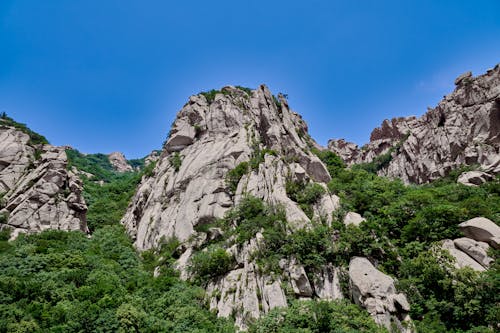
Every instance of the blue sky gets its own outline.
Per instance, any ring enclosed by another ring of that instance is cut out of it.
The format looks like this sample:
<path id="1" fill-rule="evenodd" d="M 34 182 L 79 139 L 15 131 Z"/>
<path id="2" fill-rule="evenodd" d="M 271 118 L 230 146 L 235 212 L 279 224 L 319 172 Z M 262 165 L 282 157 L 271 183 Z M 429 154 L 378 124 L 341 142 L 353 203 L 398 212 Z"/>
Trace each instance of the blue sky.
<path id="1" fill-rule="evenodd" d="M 45 0 L 0 0 L 0 109 L 44 135 L 55 145 L 71 145 L 84 152 L 124 152 L 128 158 L 142 157 L 152 150 L 160 148 L 176 114 L 191 94 L 229 84 L 253 87 L 265 82 L 273 92 L 287 93 L 291 107 L 304 116 L 313 137 L 323 145 L 330 138 L 343 138 L 362 144 L 368 141 L 370 132 L 386 118 L 409 115 L 420 115 L 453 89 L 453 79 L 467 69 L 479 74 L 500 62 L 500 1 L 425 1 L 272 1 L 248 0 L 234 1 Z"/>

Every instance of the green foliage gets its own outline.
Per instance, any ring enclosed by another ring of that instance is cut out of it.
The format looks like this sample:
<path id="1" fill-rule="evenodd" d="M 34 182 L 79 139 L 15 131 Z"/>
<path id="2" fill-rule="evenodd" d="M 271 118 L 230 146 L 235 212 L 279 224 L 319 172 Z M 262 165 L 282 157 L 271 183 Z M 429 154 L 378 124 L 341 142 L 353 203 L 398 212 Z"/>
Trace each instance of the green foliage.
<path id="1" fill-rule="evenodd" d="M 99 153 L 97 154 L 81 154 L 78 150 L 74 149 L 67 149 L 66 152 L 68 159 L 68 164 L 67 166 L 69 170 L 74 166 L 78 169 L 85 172 L 89 173 L 93 175 L 90 180 L 95 180 L 93 181 L 102 180 L 109 183 L 116 175 L 116 172 L 111 164 L 107 155 Z"/>
<path id="2" fill-rule="evenodd" d="M 247 174 L 249 170 L 249 163 L 247 162 L 242 162 L 239 164 L 233 169 L 228 172 L 226 176 L 226 184 L 228 185 L 230 192 L 234 194 L 236 191 L 239 182 L 243 175 Z"/>
<path id="3" fill-rule="evenodd" d="M 236 241 L 238 244 L 242 244 L 253 238 L 257 232 L 262 231 L 266 232 L 275 229 L 283 230 L 285 228 L 286 218 L 284 211 L 278 207 L 267 206 L 262 200 L 249 195 L 243 198 L 237 207 L 234 208 L 228 212 L 223 220 L 218 223 L 221 223 L 228 237 L 233 234 L 236 236 Z"/>
<path id="4" fill-rule="evenodd" d="M 379 268 L 399 279 L 402 288 L 410 298 L 412 307 L 412 317 L 422 331 L 462 332 L 476 327 L 487 326 L 499 321 L 497 308 L 499 291 L 495 287 L 498 283 L 498 266 L 491 267 L 487 272 L 479 274 L 465 270 L 456 270 L 446 259 L 445 255 L 437 255 L 433 243 L 448 238 L 456 238 L 461 236 L 456 225 L 473 217 L 483 216 L 500 223 L 500 186 L 498 178 L 478 187 L 468 187 L 456 183 L 456 175 L 430 184 L 417 186 L 405 186 L 401 181 L 393 181 L 376 175 L 365 170 L 353 168 L 336 170 L 336 175 L 329 184 L 329 189 L 341 197 L 343 206 L 340 212 L 355 211 L 363 215 L 367 220 L 358 227 L 352 226 L 344 226 L 340 221 L 344 217 L 341 212 L 338 217 L 339 222 L 333 224 L 336 239 L 330 252 L 334 264 L 347 264 L 350 258 L 357 255 L 368 257 L 380 263 Z"/>
<path id="5" fill-rule="evenodd" d="M 118 224 L 125 212 L 129 202 L 143 174 L 150 174 L 155 164 L 153 163 L 144 168 L 142 172 L 136 172 L 120 173 L 116 172 L 110 163 L 107 155 L 101 154 L 92 154 L 84 155 L 75 150 L 66 150 L 68 158 L 68 168 L 76 167 L 79 170 L 92 174 L 90 178 L 82 176 L 84 187 L 83 195 L 88 207 L 87 216 L 87 224 L 90 230 L 92 231 L 100 226 Z"/>
<path id="6" fill-rule="evenodd" d="M 131 167 L 135 170 L 139 169 L 139 170 L 144 168 L 145 166 L 145 156 L 144 158 L 138 159 L 132 159 L 127 161 Z"/>
<path id="7" fill-rule="evenodd" d="M 0 224 L 6 224 L 8 221 L 8 213 L 4 212 L 3 212 L 1 213 L 0 214 Z"/>
<path id="8" fill-rule="evenodd" d="M 21 131 L 30 136 L 29 145 L 47 144 L 49 143 L 47 139 L 43 136 L 33 131 L 29 128 L 25 124 L 16 122 L 13 118 L 7 116 L 7 115 L 4 111 L 0 116 L 0 125 L 2 125 L 11 126 Z"/>
<path id="9" fill-rule="evenodd" d="M 157 164 L 157 161 L 154 161 L 145 166 L 143 170 L 143 175 L 147 177 L 152 177 L 154 173 L 154 170 Z"/>
<path id="10" fill-rule="evenodd" d="M 289 198 L 298 203 L 300 207 L 310 219 L 313 217 L 313 209 L 312 205 L 318 202 L 325 193 L 325 189 L 320 185 L 316 183 L 312 182 L 306 183 L 300 182 L 286 181 L 286 191 Z"/>
<path id="11" fill-rule="evenodd" d="M 331 177 L 336 177 L 340 171 L 342 171 L 346 166 L 343 160 L 339 156 L 332 152 L 328 150 L 324 150 L 320 151 L 320 150 L 316 148 L 312 148 L 311 151 L 312 152 L 319 157 L 322 162 L 326 165 L 328 170 Z"/>
<path id="12" fill-rule="evenodd" d="M 142 175 L 139 173 L 125 173 L 119 174 L 117 173 L 110 182 L 101 184 L 88 180 L 84 180 L 84 197 L 88 207 L 87 216 L 87 225 L 91 231 L 103 225 L 111 225 L 119 223 L 125 212 L 129 202 L 133 195 Z"/>
<path id="13" fill-rule="evenodd" d="M 216 95 L 223 92 L 220 91 L 220 90 L 217 90 L 213 89 L 208 91 L 199 93 L 202 95 L 206 98 L 208 103 L 211 104 L 214 100 Z"/>
<path id="14" fill-rule="evenodd" d="M 178 172 L 182 164 L 182 158 L 179 152 L 175 152 L 170 155 L 169 160 L 170 163 L 176 172 Z"/>
<path id="15" fill-rule="evenodd" d="M 281 101 L 274 95 L 272 95 L 273 101 L 275 105 L 278 110 L 281 110 L 282 106 Z"/>
<path id="16" fill-rule="evenodd" d="M 380 333 L 387 332 L 387 330 L 378 326 L 370 317 L 367 312 L 355 305 L 343 300 L 329 302 L 325 301 L 295 301 L 287 308 L 275 308 L 251 325 L 248 331 L 250 333 L 287 333 L 298 332 L 325 333 L 344 333 L 367 332 Z"/>
<path id="17" fill-rule="evenodd" d="M 164 271 L 158 278 L 153 278 L 152 273 L 144 269 L 141 261 L 121 226 L 107 226 L 96 231 L 90 239 L 80 232 L 46 231 L 37 235 L 20 236 L 9 249 L 0 252 L 0 332 L 129 332 L 234 332 L 233 323 L 219 318 L 206 308 L 203 289 L 180 280 L 173 270 Z"/>
<path id="18" fill-rule="evenodd" d="M 234 258 L 223 248 L 219 246 L 211 246 L 204 251 L 200 251 L 193 255 L 190 262 L 190 271 L 194 276 L 195 280 L 206 283 L 211 279 L 226 274 L 234 265 Z"/>

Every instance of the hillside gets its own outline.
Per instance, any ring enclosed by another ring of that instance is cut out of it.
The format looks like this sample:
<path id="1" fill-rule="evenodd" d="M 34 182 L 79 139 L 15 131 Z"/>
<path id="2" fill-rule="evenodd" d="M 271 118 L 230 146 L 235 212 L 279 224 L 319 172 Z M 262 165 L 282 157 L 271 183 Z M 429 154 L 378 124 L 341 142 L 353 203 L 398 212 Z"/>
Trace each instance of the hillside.
<path id="1" fill-rule="evenodd" d="M 122 154 L 83 154 L 69 147 L 54 147 L 11 120 L 0 127 L 0 134 L 12 139 L 0 141 L 1 180 L 14 179 L 3 194 L 0 246 L 0 332 L 71 332 L 94 331 L 178 332 L 366 332 L 494 332 L 500 325 L 500 277 L 498 260 L 500 235 L 500 181 L 494 168 L 486 170 L 489 176 L 476 185 L 457 181 L 467 164 L 461 158 L 469 152 L 470 142 L 484 148 L 473 164 L 488 165 L 498 152 L 498 123 L 490 118 L 485 122 L 481 112 L 496 116 L 498 65 L 495 70 L 473 80 L 467 75 L 457 82 L 457 89 L 438 110 L 446 115 L 443 126 L 431 127 L 428 121 L 412 119 L 420 129 L 442 143 L 442 136 L 458 141 L 450 138 L 451 129 L 478 134 L 457 147 L 453 164 L 437 158 L 433 165 L 444 172 L 404 165 L 420 165 L 402 159 L 420 134 L 400 128 L 376 131 L 370 147 L 359 161 L 339 148 L 322 149 L 309 135 L 307 125 L 299 114 L 292 111 L 284 95 L 274 96 L 265 85 L 252 89 L 230 86 L 192 96 L 178 114 L 161 150 L 139 160 L 128 162 Z M 64 214 L 50 215 L 50 225 L 36 215 L 16 215 L 15 205 L 27 201 L 31 210 L 42 194 L 47 196 L 46 207 L 68 207 L 76 194 L 83 206 L 74 227 L 66 228 Z M 441 156 L 447 145 L 426 144 L 425 157 Z M 46 175 L 55 169 L 63 180 L 56 190 L 57 180 Z M 391 159 L 381 167 L 375 165 L 389 152 Z M 56 165 L 46 154 L 58 151 Z M 459 127 L 450 126 L 451 119 L 462 119 Z M 389 174 L 396 162 L 401 173 Z M 54 188 L 51 193 L 42 191 L 43 187 Z M 19 170 L 13 179 L 9 170 Z"/>

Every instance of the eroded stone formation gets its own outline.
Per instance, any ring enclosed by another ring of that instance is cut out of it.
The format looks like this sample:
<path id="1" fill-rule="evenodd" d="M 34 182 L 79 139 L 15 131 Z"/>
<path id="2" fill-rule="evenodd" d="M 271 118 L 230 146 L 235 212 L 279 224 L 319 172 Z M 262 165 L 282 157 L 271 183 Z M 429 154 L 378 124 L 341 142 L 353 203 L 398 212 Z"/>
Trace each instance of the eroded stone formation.
<path id="1" fill-rule="evenodd" d="M 445 97 L 434 109 L 430 109 L 420 118 L 410 117 L 385 120 L 380 127 L 373 130 L 369 143 L 361 148 L 344 140 L 330 140 L 328 148 L 346 161 L 349 165 L 377 161 L 379 165 L 378 175 L 399 178 L 408 183 L 425 183 L 446 175 L 452 170 L 464 165 L 477 166 L 488 174 L 498 174 L 500 170 L 500 64 L 493 69 L 488 70 L 486 74 L 476 77 L 469 72 L 462 75 L 455 80 L 456 90 Z"/>
<path id="2" fill-rule="evenodd" d="M 21 232 L 36 232 L 48 229 L 63 230 L 79 230 L 87 232 L 85 215 L 87 208 L 82 195 L 82 183 L 76 175 L 66 169 L 67 159 L 64 147 L 57 147 L 47 144 L 31 145 L 29 135 L 13 127 L 3 124 L 0 119 L 0 192 L 2 196 L 0 213 L 3 217 L 0 228 L 13 228 L 12 237 L 16 237 Z"/>
<path id="3" fill-rule="evenodd" d="M 324 188 L 324 195 L 312 206 L 313 218 L 330 222 L 334 211 L 339 207 L 339 198 L 328 192 L 326 185 L 330 176 L 325 166 L 310 150 L 317 145 L 308 135 L 306 125 L 299 115 L 291 111 L 284 96 L 273 97 L 265 85 L 251 91 L 225 86 L 221 92 L 209 98 L 203 94 L 192 96 L 177 116 L 152 175 L 144 177 L 122 221 L 133 238 L 137 249 L 144 250 L 154 248 L 164 240 L 175 237 L 182 242 L 177 266 L 185 280 L 190 277 L 190 258 L 208 242 L 220 236 L 221 231 L 213 227 L 205 232 L 195 232 L 196 227 L 223 217 L 226 212 L 237 205 L 247 193 L 263 200 L 269 204 L 283 207 L 291 231 L 311 226 L 311 218 L 286 194 L 286 181 L 306 183 L 313 182 Z M 340 289 L 341 269 L 329 264 L 309 273 L 293 258 L 283 258 L 279 264 L 282 274 L 272 276 L 261 271 L 255 261 L 254 254 L 264 240 L 262 233 L 258 232 L 255 237 L 241 245 L 237 244 L 227 249 L 235 261 L 233 268 L 223 275 L 206 283 L 207 294 L 210 299 L 210 307 L 223 317 L 234 315 L 238 326 L 244 329 L 248 321 L 275 307 L 287 305 L 286 294 L 290 292 L 300 299 L 336 299 L 345 297 Z M 257 158 L 257 163 L 232 184 L 227 181 L 228 172 L 245 162 L 254 162 Z"/>

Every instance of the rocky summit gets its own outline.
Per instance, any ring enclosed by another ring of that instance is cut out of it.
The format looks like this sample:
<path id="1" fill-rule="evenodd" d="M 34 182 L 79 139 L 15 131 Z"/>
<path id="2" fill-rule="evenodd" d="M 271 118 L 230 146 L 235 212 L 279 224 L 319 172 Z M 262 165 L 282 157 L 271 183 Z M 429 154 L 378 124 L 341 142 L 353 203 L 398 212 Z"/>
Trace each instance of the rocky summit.
<path id="1" fill-rule="evenodd" d="M 402 179 L 408 183 L 426 183 L 444 176 L 454 169 L 465 166 L 472 166 L 492 175 L 500 173 L 500 64 L 483 75 L 474 77 L 471 72 L 464 73 L 455 80 L 456 89 L 444 98 L 435 108 L 430 109 L 421 117 L 406 117 L 384 120 L 381 126 L 372 131 L 369 143 L 360 148 L 356 145 L 342 139 L 329 141 L 328 148 L 339 155 L 349 164 L 371 163 L 379 175 Z"/>
<path id="2" fill-rule="evenodd" d="M 229 86 L 191 96 L 178 113 L 162 147 L 142 159 L 127 160 L 122 153 L 84 154 L 72 148 L 51 146 L 45 138 L 2 113 L 0 123 L 0 332 L 60 331 L 65 332 L 111 331 L 158 332 L 386 332 L 493 332 L 498 331 L 500 215 L 500 65 L 476 78 L 469 72 L 457 78 L 455 91 L 420 118 L 410 117 L 387 120 L 372 133 L 370 143 L 361 148 L 344 140 L 331 140 L 326 149 L 317 144 L 308 133 L 308 127 L 300 115 L 292 111 L 284 94 L 273 95 L 264 84 L 255 89 Z"/>

